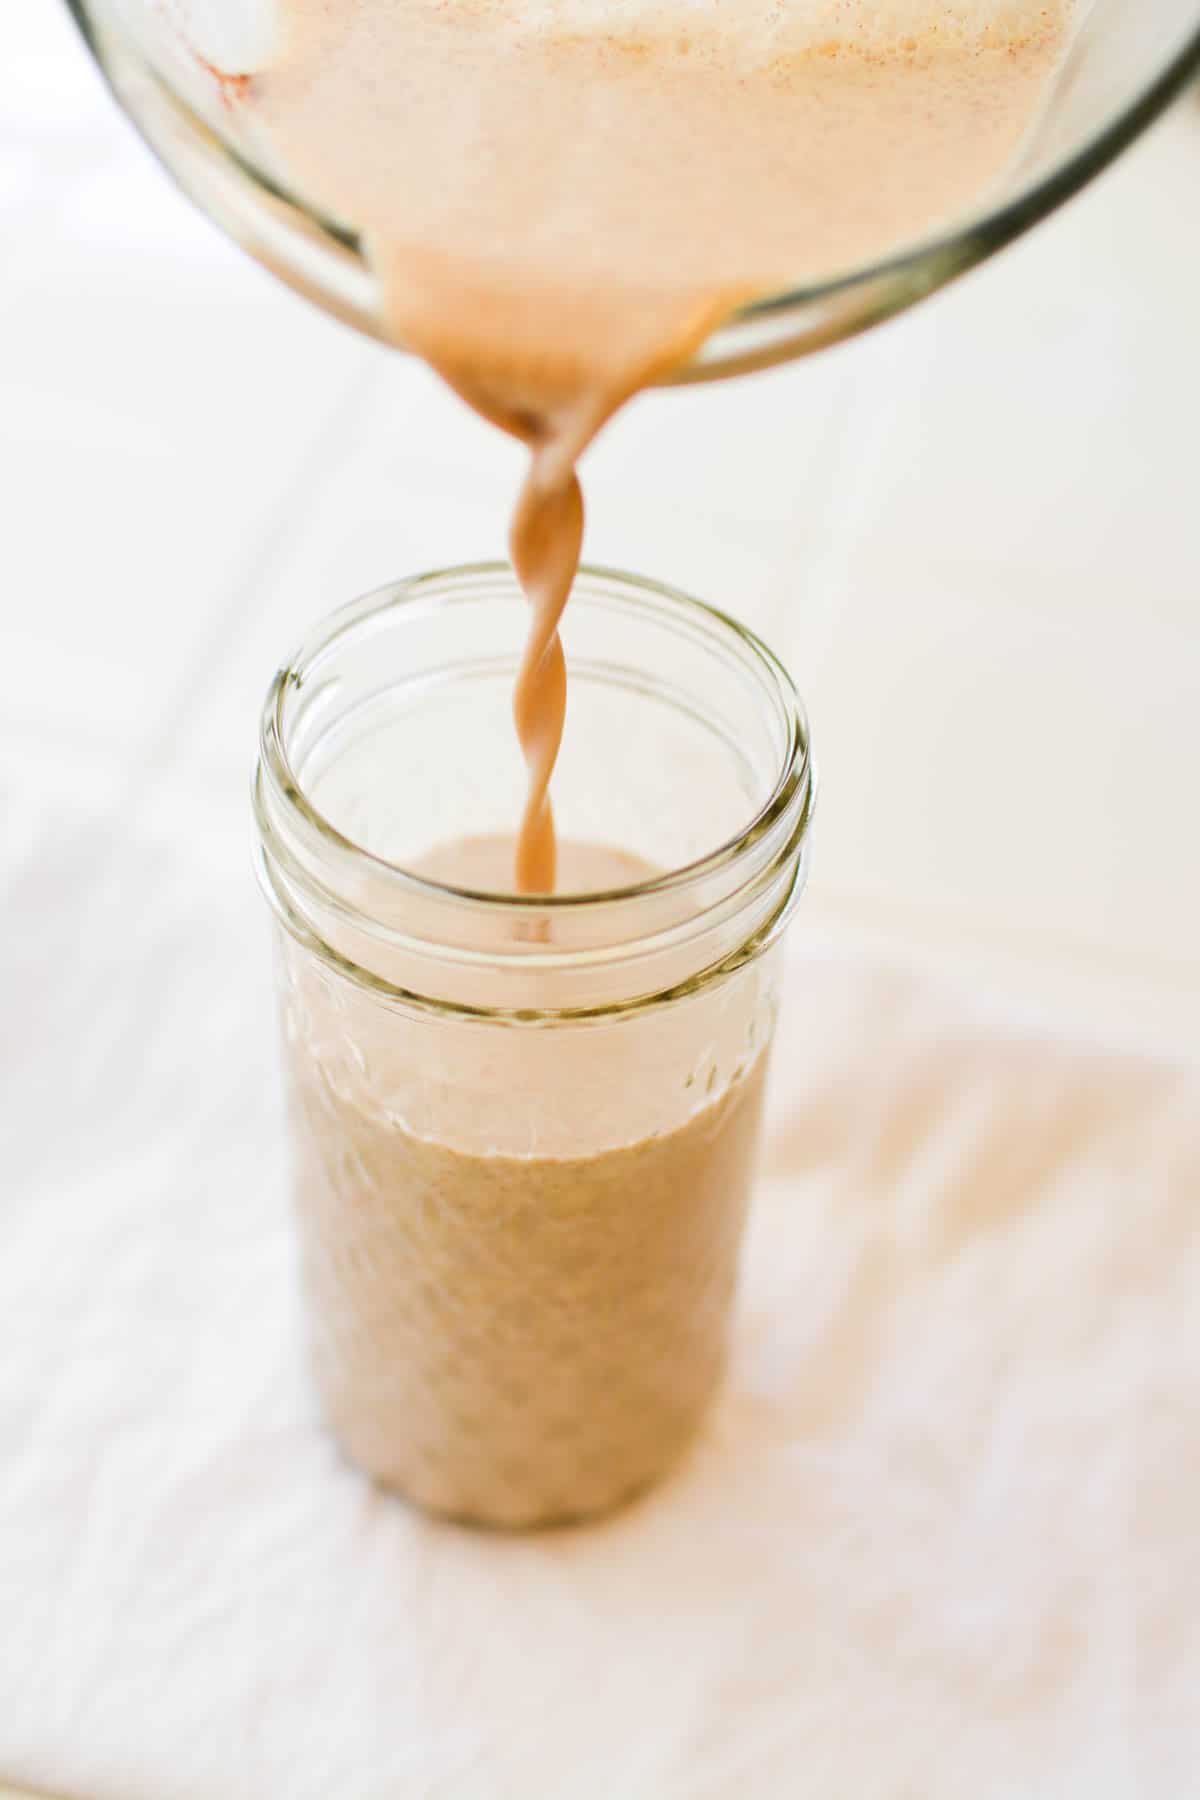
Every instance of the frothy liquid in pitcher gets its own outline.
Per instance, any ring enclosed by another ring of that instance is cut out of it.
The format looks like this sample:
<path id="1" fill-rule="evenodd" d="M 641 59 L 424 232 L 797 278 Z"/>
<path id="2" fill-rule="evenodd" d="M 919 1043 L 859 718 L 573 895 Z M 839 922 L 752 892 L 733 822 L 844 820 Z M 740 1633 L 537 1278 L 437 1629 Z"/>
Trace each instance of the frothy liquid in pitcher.
<path id="1" fill-rule="evenodd" d="M 556 884 L 556 843 L 549 787 L 563 728 L 567 682 L 557 628 L 578 562 L 584 519 L 576 462 L 595 432 L 633 392 L 685 357 L 742 300 L 857 266 L 975 203 L 1011 162 L 1036 115 L 1068 39 L 1072 0 L 741 0 L 278 0 L 283 25 L 276 58 L 242 87 L 239 103 L 251 109 L 300 190 L 359 228 L 382 284 L 388 329 L 396 341 L 421 353 L 476 410 L 529 445 L 531 464 L 511 525 L 511 555 L 533 613 L 513 706 L 530 776 L 514 871 L 520 891 L 551 892 Z"/>

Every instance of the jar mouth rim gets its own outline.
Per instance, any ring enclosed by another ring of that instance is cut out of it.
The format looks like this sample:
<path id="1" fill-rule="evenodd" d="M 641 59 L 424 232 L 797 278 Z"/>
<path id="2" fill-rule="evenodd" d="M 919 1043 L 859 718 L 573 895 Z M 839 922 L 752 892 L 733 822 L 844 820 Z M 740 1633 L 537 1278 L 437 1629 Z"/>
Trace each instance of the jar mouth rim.
<path id="1" fill-rule="evenodd" d="M 756 633 L 726 612 L 671 585 L 602 564 L 580 563 L 579 579 L 599 582 L 637 604 L 647 601 L 731 639 L 772 691 L 785 723 L 786 740 L 777 777 L 769 795 L 739 831 L 696 859 L 638 882 L 595 891 L 542 894 L 477 889 L 440 881 L 380 855 L 342 832 L 309 796 L 288 755 L 284 707 L 290 691 L 304 684 L 306 670 L 344 636 L 384 613 L 434 598 L 446 604 L 475 599 L 474 585 L 502 583 L 515 587 L 515 577 L 507 562 L 487 560 L 432 570 L 381 586 L 331 612 L 304 638 L 273 678 L 260 717 L 259 760 L 277 794 L 328 850 L 413 895 L 490 912 L 568 914 L 676 893 L 727 869 L 772 831 L 800 794 L 810 815 L 815 787 L 807 712 L 787 668 Z M 598 597 L 585 591 L 571 597 L 568 606 L 595 604 Z"/>

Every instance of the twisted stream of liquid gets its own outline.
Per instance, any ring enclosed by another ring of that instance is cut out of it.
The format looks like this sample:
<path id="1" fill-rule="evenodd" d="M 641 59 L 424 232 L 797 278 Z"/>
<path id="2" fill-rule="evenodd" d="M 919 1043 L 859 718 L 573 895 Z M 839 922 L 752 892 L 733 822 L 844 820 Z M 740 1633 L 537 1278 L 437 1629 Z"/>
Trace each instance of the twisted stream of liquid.
<path id="1" fill-rule="evenodd" d="M 579 478 L 572 464 L 564 468 L 556 446 L 538 446 L 532 451 L 530 467 L 515 509 L 510 534 L 510 551 L 514 569 L 530 603 L 532 616 L 514 688 L 513 717 L 528 769 L 528 790 L 518 839 L 515 876 L 519 892 L 553 893 L 557 874 L 556 834 L 549 786 L 561 743 L 566 710 L 566 667 L 558 626 L 577 571 L 582 543 L 584 510 Z"/>
<path id="2" fill-rule="evenodd" d="M 558 628 L 580 563 L 585 510 L 576 466 L 594 437 L 630 397 L 695 348 L 719 320 L 749 296 L 744 289 L 643 297 L 631 324 L 623 295 L 593 303 L 591 312 L 573 313 L 582 348 L 557 360 L 542 360 L 539 344 L 521 340 L 528 328 L 522 303 L 458 287 L 456 324 L 507 318 L 499 340 L 519 347 L 504 358 L 477 345 L 467 329 L 458 343 L 446 329 L 448 309 L 444 284 L 414 280 L 412 255 L 387 267 L 391 322 L 398 339 L 419 350 L 429 363 L 480 415 L 526 445 L 530 460 L 510 525 L 510 554 L 515 574 L 530 605 L 530 622 L 514 686 L 512 714 L 529 776 L 518 838 L 513 881 L 519 894 L 553 894 L 557 878 L 557 841 L 550 786 L 564 733 L 568 674 Z"/>
<path id="3" fill-rule="evenodd" d="M 531 608 L 529 630 L 514 686 L 513 719 L 528 771 L 526 800 L 517 842 L 515 878 L 518 893 L 553 894 L 557 876 L 557 841 L 550 786 L 564 731 L 568 675 L 558 628 L 579 567 L 584 527 L 584 505 L 577 469 L 579 458 L 614 413 L 634 394 L 679 360 L 684 360 L 716 324 L 747 296 L 742 291 L 675 297 L 632 332 L 632 347 L 600 376 L 577 376 L 574 391 L 544 412 L 530 408 L 531 390 L 526 386 L 521 409 L 504 411 L 468 392 L 477 409 L 528 444 L 531 461 L 509 526 L 512 565 Z M 612 337 L 621 344 L 620 320 L 613 320 Z"/>

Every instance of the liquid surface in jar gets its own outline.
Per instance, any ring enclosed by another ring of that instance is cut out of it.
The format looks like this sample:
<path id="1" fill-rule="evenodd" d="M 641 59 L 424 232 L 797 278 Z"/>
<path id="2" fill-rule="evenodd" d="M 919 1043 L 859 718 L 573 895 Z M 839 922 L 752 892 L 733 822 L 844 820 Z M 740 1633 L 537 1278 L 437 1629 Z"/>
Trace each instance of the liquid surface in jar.
<path id="1" fill-rule="evenodd" d="M 528 765 L 528 791 L 513 871 L 519 891 L 552 892 L 558 879 L 550 781 L 563 728 L 567 678 L 557 629 L 580 555 L 584 510 L 575 465 L 596 431 L 631 394 L 687 355 L 741 301 L 861 265 L 978 203 L 1015 157 L 1043 102 L 1070 36 L 1072 0 L 741 0 L 276 0 L 281 21 L 273 56 L 236 90 L 300 192 L 358 228 L 381 281 L 387 327 L 396 342 L 419 352 L 484 416 L 529 444 L 531 465 L 511 523 L 511 556 L 532 607 L 528 639 L 514 695 L 514 717 Z"/>

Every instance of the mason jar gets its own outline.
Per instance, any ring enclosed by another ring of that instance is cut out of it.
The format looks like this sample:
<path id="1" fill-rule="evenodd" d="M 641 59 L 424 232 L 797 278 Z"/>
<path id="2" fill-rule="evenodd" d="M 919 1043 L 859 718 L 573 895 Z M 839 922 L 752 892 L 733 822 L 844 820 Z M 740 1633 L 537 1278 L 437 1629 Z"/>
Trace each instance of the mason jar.
<path id="1" fill-rule="evenodd" d="M 778 997 L 781 938 L 806 879 L 815 784 L 805 716 L 790 678 L 768 648 L 731 618 L 661 585 L 594 568 L 580 573 L 562 627 L 569 674 L 567 725 L 552 791 L 566 879 L 552 897 L 505 892 L 525 776 L 510 710 L 527 609 L 509 568 L 485 564 L 402 581 L 332 614 L 276 676 L 264 708 L 254 790 L 260 878 L 275 918 L 297 1230 L 315 1377 L 330 1423 L 349 1458 L 429 1511 L 515 1527 L 580 1517 L 611 1507 L 666 1472 L 699 1428 L 722 1374 Z"/>

